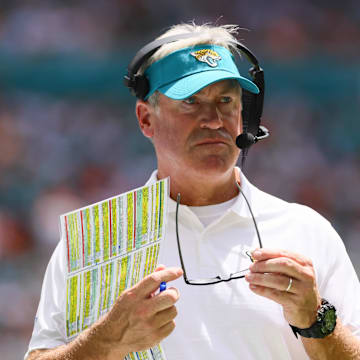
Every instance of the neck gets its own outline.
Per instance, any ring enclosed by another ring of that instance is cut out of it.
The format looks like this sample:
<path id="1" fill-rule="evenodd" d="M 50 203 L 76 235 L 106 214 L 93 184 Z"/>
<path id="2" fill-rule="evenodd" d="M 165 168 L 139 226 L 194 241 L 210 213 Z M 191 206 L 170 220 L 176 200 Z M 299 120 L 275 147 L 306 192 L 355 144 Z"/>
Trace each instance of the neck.
<path id="1" fill-rule="evenodd" d="M 238 195 L 238 190 L 234 180 L 239 179 L 237 172 L 233 167 L 224 173 L 213 175 L 215 174 L 190 174 L 186 171 L 179 171 L 166 172 L 161 169 L 158 170 L 158 179 L 161 179 L 170 176 L 170 197 L 176 201 L 177 195 L 179 192 L 181 195 L 181 204 L 192 206 L 202 206 L 218 204 L 229 200 Z"/>

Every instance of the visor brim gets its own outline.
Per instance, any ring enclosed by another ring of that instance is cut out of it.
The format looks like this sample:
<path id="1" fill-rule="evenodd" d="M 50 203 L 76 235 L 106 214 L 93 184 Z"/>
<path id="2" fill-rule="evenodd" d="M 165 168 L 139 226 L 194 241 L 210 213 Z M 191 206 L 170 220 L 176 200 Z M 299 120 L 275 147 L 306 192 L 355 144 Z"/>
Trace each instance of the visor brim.
<path id="1" fill-rule="evenodd" d="M 258 87 L 251 81 L 237 74 L 220 69 L 216 70 L 206 71 L 196 73 L 177 80 L 171 83 L 158 88 L 159 91 L 168 97 L 177 100 L 182 100 L 188 98 L 207 86 L 222 80 L 233 79 L 237 80 L 242 88 L 252 93 L 257 94 L 260 92 Z"/>

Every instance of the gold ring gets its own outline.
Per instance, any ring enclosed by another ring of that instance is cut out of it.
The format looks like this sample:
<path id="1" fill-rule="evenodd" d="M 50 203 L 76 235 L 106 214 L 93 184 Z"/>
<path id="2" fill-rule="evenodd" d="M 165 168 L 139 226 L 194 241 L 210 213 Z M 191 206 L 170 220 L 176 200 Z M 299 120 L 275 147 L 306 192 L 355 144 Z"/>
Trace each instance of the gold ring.
<path id="1" fill-rule="evenodd" d="M 293 280 L 290 276 L 289 281 L 289 282 L 288 286 L 285 291 L 288 292 L 290 291 L 292 284 Z"/>

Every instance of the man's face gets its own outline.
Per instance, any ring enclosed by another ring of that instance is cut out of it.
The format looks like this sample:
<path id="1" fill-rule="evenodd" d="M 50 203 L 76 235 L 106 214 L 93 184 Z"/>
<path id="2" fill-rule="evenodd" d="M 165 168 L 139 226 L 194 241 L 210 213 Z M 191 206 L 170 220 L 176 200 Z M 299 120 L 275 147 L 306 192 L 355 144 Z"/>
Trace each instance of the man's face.
<path id="1" fill-rule="evenodd" d="M 163 176 L 167 176 L 175 171 L 183 171 L 190 175 L 206 176 L 219 174 L 233 168 L 239 155 L 239 150 L 235 144 L 236 137 L 241 131 L 242 122 L 241 117 L 241 89 L 237 82 L 232 80 L 224 80 L 208 86 L 186 100 L 173 100 L 160 93 L 157 109 L 152 109 L 150 119 L 152 130 L 148 135 L 143 131 L 145 135 L 151 137 L 157 154 L 159 173 Z"/>

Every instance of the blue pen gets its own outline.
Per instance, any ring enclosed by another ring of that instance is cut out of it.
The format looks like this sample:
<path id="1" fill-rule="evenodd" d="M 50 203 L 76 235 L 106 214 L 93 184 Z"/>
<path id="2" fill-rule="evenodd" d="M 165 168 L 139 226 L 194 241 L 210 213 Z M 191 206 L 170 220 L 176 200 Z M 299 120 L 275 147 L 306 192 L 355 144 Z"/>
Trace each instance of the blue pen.
<path id="1" fill-rule="evenodd" d="M 161 282 L 160 285 L 160 292 L 164 291 L 165 289 L 166 291 L 166 282 Z"/>

